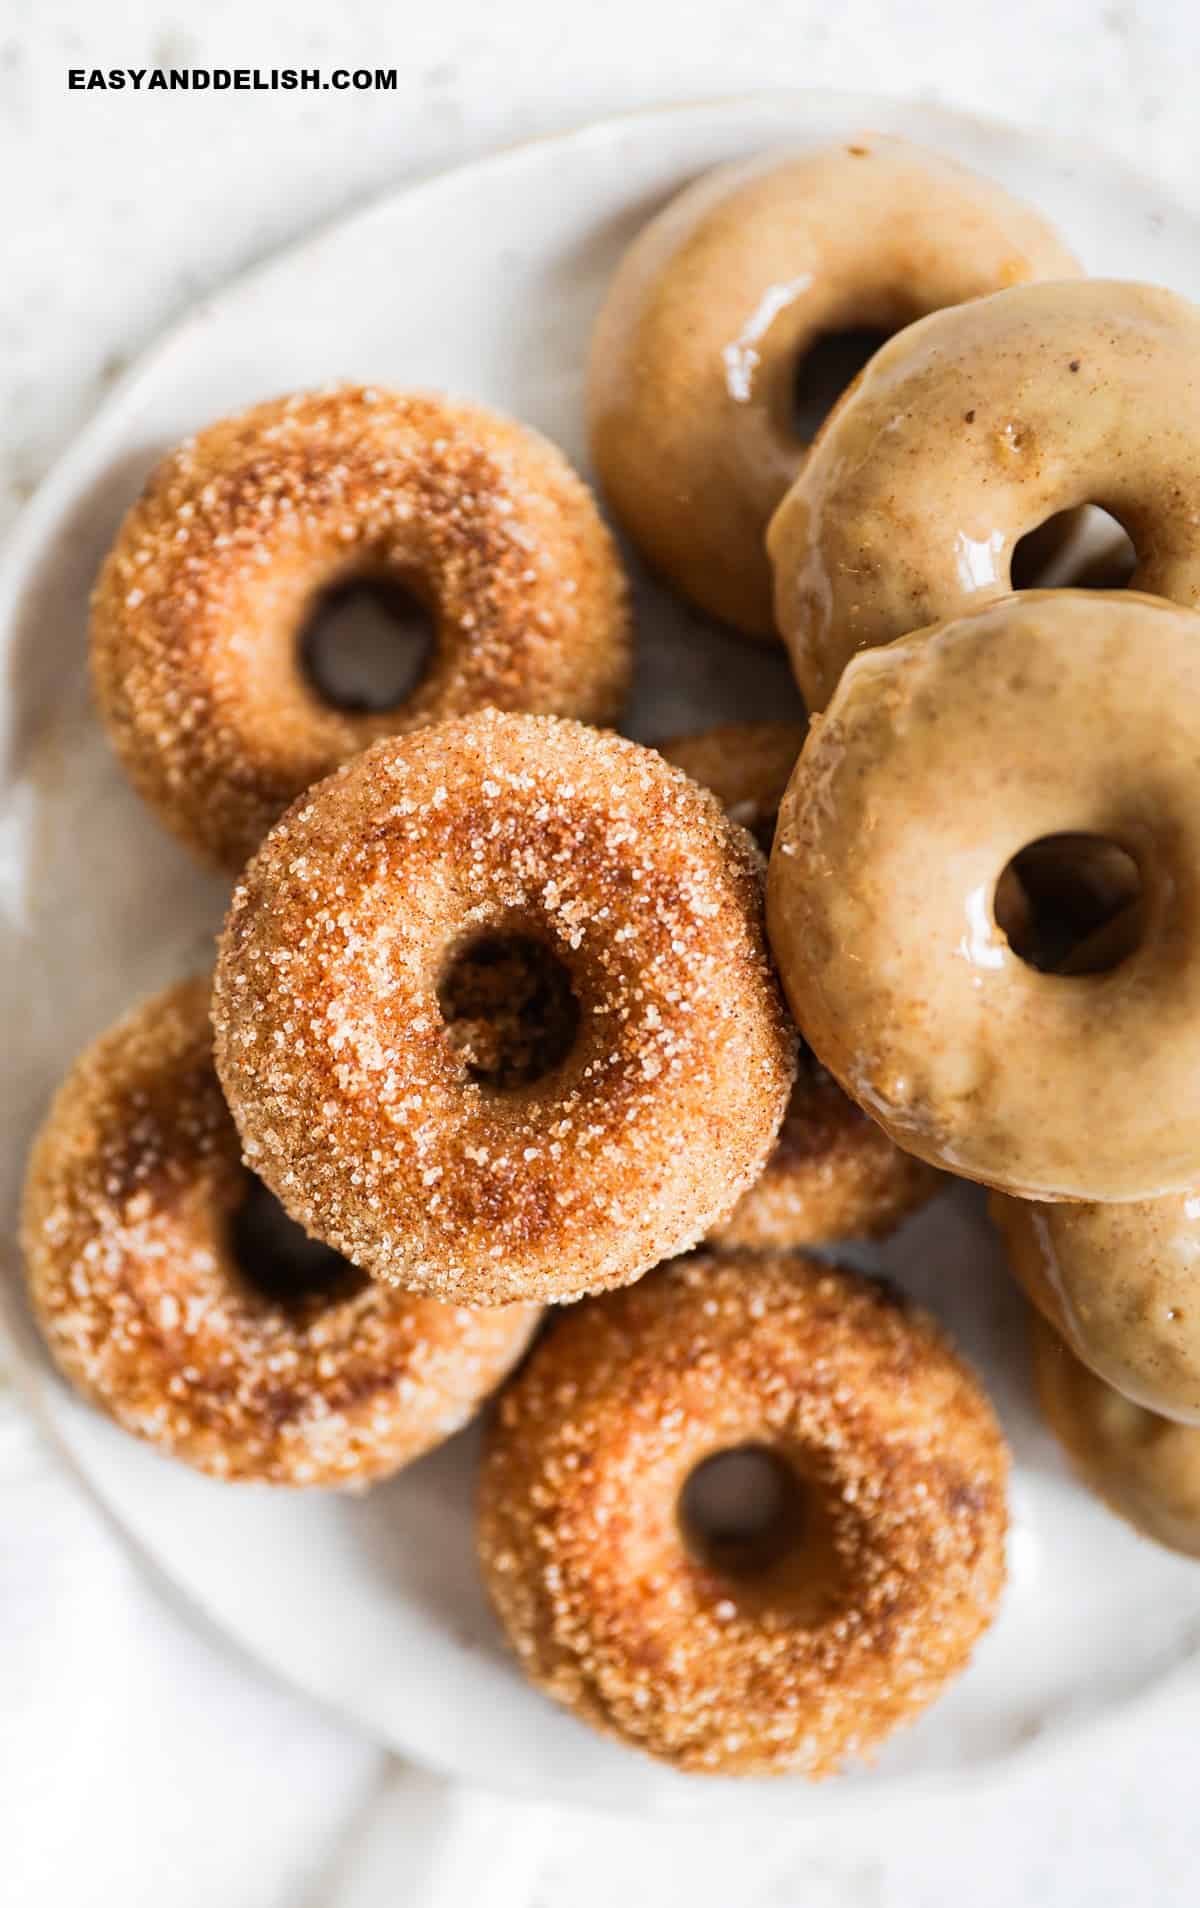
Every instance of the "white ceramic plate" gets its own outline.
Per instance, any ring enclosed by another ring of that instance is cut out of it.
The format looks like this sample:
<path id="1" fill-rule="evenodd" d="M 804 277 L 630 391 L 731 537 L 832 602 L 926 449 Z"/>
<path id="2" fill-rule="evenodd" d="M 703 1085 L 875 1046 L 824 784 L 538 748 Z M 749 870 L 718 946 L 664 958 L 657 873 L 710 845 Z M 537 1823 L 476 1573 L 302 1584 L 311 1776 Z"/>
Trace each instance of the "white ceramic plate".
<path id="1" fill-rule="evenodd" d="M 123 785 L 89 706 L 85 666 L 85 597 L 103 551 L 156 455 L 195 427 L 269 393 L 340 378 L 440 387 L 493 402 L 543 429 L 583 464 L 580 379 L 591 319 L 619 253 L 649 212 L 686 179 L 719 160 L 770 145 L 895 130 L 950 152 L 1043 207 L 1096 272 L 1148 278 L 1200 295 L 1200 224 L 1101 154 L 935 111 L 869 98 L 790 95 L 639 114 L 494 157 L 402 192 L 274 262 L 194 314 L 114 393 L 35 500 L 12 543 L 0 587 L 4 725 L 0 948 L 12 1138 L 3 1162 L 6 1227 L 12 1223 L 26 1143 L 51 1089 L 84 1041 L 140 995 L 206 960 L 226 889 L 198 874 Z M 587 1731 L 526 1686 L 503 1651 L 476 1581 L 472 1547 L 473 1439 L 469 1435 L 361 1500 L 221 1487 L 157 1457 L 76 1403 L 46 1367 L 12 1277 L 6 1286 L 19 1366 L 41 1415 L 122 1528 L 201 1611 L 263 1661 L 404 1753 L 487 1785 L 649 1811 L 713 1804 L 727 1786 L 682 1780 Z M 984 1769 L 1027 1743 L 1097 1720 L 1184 1673 L 1200 1643 L 1200 1571 L 1137 1540 L 1069 1481 L 1027 1398 L 1021 1308 L 1003 1275 L 977 1201 L 964 1191 L 915 1221 L 887 1250 L 854 1256 L 893 1271 L 943 1315 L 986 1372 L 1016 1449 L 1012 1579 L 1000 1620 L 958 1686 L 867 1773 L 815 1793 L 793 1782 L 737 1786 L 738 1807 L 826 1808 Z M 666 733 L 727 716 L 775 713 L 792 697 L 780 659 L 710 630 L 644 585 L 635 733 Z"/>

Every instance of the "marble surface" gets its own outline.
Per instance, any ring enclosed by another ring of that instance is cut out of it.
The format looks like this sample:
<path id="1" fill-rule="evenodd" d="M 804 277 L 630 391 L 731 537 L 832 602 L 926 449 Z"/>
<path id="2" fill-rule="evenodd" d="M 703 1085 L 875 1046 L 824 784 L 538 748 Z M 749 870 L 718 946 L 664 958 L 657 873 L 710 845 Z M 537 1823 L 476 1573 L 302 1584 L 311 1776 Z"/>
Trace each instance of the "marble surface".
<path id="1" fill-rule="evenodd" d="M 1186 194 L 1194 193 L 1194 91 L 1200 15 L 1174 0 L 1018 0 L 984 12 L 951 0 L 789 0 L 752 10 L 741 0 L 610 0 L 594 9 L 552 7 L 543 0 L 441 0 L 429 8 L 371 0 L 336 11 L 324 0 L 212 0 L 203 8 L 125 0 L 0 0 L 0 195 L 6 203 L 0 297 L 0 530 L 121 369 L 171 320 L 256 257 L 402 178 L 510 140 L 637 104 L 775 84 L 854 86 L 936 100 L 1095 137 Z M 75 1816 L 106 1759 L 98 1736 L 92 1754 L 59 1763 L 50 1726 L 16 1736 L 13 1715 L 54 1715 L 65 1732 L 70 1710 L 46 1710 L 37 1685 L 22 1711 L 0 1698 L 0 1874 L 21 1900 L 258 1908 L 368 1901 L 348 1882 L 363 1813 L 386 1776 L 373 1752 L 196 1636 L 142 1583 L 92 1513 L 70 1498 L 49 1461 L 34 1452 L 18 1463 L 19 1488 L 0 1482 L 4 1528 L 28 1533 L 27 1568 L 17 1569 L 17 1545 L 0 1544 L 0 1596 L 5 1624 L 19 1594 L 32 1640 L 38 1616 L 35 1538 L 71 1525 L 72 1564 L 61 1580 L 120 1587 L 125 1631 L 148 1642 L 139 1729 L 180 1738 L 174 1805 L 144 1820 L 132 1771 L 94 1832 L 57 1836 L 28 1828 L 57 1761 L 59 1798 Z M 1192 1763 L 1195 1717 L 1181 1709 L 1014 1772 L 946 1810 L 935 1801 L 824 1829 L 756 1824 L 752 1847 L 736 1820 L 655 1826 L 532 1811 L 509 1826 L 527 1846 L 530 1908 L 600 1908 L 616 1900 L 659 1908 L 931 1908 L 965 1896 L 978 1908 L 1035 1900 L 1059 1908 L 1193 1904 L 1199 1840 Z M 69 93 L 65 68 L 116 65 L 395 65 L 396 92 L 156 95 Z M 90 1595 L 58 1609 L 53 1658 L 97 1649 Z M 402 1897 L 426 1904 L 484 1899 L 460 1878 L 412 1884 Z M 484 1804 L 454 1817 L 447 1843 L 495 1832 Z"/>

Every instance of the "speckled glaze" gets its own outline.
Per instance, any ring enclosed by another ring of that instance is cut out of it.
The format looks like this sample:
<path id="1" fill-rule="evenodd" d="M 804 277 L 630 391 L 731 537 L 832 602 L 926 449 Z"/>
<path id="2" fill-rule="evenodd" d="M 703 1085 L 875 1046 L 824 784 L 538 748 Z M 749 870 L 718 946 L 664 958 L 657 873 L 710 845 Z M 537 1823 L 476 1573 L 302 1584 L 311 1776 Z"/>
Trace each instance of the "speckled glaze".
<path id="1" fill-rule="evenodd" d="M 1031 1343 L 1035 1388 L 1045 1419 L 1063 1447 L 1078 1475 L 1114 1512 L 1151 1540 L 1188 1556 L 1200 1557 L 1200 1426 L 1176 1423 L 1123 1396 L 1086 1367 L 1039 1315 L 1031 1318 Z"/>
<path id="2" fill-rule="evenodd" d="M 904 139 L 867 132 L 847 143 L 794 154 L 775 152 L 716 169 L 681 192 L 644 229 L 621 263 L 596 326 L 589 359 L 587 401 L 593 456 L 609 500 L 648 560 L 692 602 L 750 635 L 774 635 L 770 566 L 763 546 L 767 525 L 805 455 L 791 411 L 796 364 L 821 335 L 859 327 L 891 333 L 934 310 L 1026 280 L 1071 277 L 1080 267 L 1043 218 L 997 185 Z"/>
<path id="3" fill-rule="evenodd" d="M 1145 595 L 1064 591 L 1023 593 L 855 659 L 810 735 L 782 806 L 768 883 L 768 933 L 794 1015 L 817 1056 L 903 1147 L 937 1165 L 1004 1190 L 1039 1199 L 1133 1200 L 1185 1189 L 1200 1180 L 1200 617 Z M 1135 952 L 1108 973 L 1043 974 L 1016 957 L 994 916 L 995 887 L 1010 858 L 1031 842 L 1066 830 L 1098 835 L 1121 846 L 1137 861 L 1142 883 L 1141 939 Z"/>
<path id="4" fill-rule="evenodd" d="M 853 654 L 955 615 L 1009 591 L 1012 553 L 1020 538 L 1055 514 L 1089 502 L 1103 507 L 1129 531 L 1138 559 L 1131 586 L 1190 606 L 1200 602 L 1200 309 L 1171 291 L 1134 283 L 1082 280 L 1017 287 L 925 319 L 885 344 L 828 421 L 768 531 L 778 620 L 810 710 L 824 708 Z"/>
<path id="5" fill-rule="evenodd" d="M 1160 1199 L 1130 1203 L 1035 1204 L 993 1194 L 990 1211 L 1003 1237 L 1011 1268 L 1030 1298 L 1085 1365 L 1116 1390 L 1157 1415 L 1200 1425 L 1200 1196 L 1193 1190 Z"/>

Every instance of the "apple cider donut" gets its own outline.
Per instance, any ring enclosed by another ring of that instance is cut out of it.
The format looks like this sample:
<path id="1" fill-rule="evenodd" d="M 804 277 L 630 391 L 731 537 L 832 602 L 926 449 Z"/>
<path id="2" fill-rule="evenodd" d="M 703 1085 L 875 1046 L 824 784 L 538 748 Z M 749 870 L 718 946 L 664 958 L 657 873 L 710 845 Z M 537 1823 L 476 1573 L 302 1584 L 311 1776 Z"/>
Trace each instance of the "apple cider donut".
<path id="1" fill-rule="evenodd" d="M 1195 613 L 1140 594 L 1066 591 L 1017 594 L 853 660 L 823 717 L 816 719 L 782 806 L 768 882 L 768 932 L 800 1031 L 837 1080 L 906 1149 L 944 1169 L 1034 1199 L 1141 1200 L 1200 1183 L 1200 622 Z M 1045 848 L 1050 868 L 1097 848 L 1101 892 L 1121 906 L 1118 944 L 1044 971 L 1019 953 L 997 914 L 1006 867 Z M 1132 895 L 1107 875 L 1118 850 L 1132 872 Z"/>
<path id="2" fill-rule="evenodd" d="M 931 311 L 1031 278 L 1066 278 L 1080 267 L 1041 217 L 997 186 L 944 158 L 898 138 L 870 135 L 852 144 L 782 154 L 778 151 L 718 168 L 684 189 L 640 233 L 620 265 L 597 323 L 590 355 L 587 398 L 593 458 L 612 506 L 645 556 L 689 601 L 751 635 L 774 634 L 770 570 L 763 545 L 768 521 L 798 470 L 806 448 L 800 408 L 806 369 L 814 379 L 823 342 L 870 345 Z"/>
<path id="3" fill-rule="evenodd" d="M 1004 595 L 1012 588 L 1012 558 L 1021 539 L 1059 514 L 1088 503 L 1102 507 L 1129 533 L 1136 555 L 1131 587 L 1190 606 L 1200 605 L 1200 518 L 1193 504 L 1200 479 L 1200 309 L 1167 289 L 1120 282 L 1084 280 L 1020 286 L 927 318 L 884 345 L 836 411 L 770 525 L 779 624 L 810 711 L 823 709 L 851 656 Z"/>
<path id="4" fill-rule="evenodd" d="M 709 1230 L 708 1242 L 725 1247 L 784 1249 L 844 1238 L 883 1238 L 936 1192 L 939 1176 L 923 1162 L 905 1154 L 849 1099 L 807 1048 L 801 1048 L 796 1080 L 778 1139 L 761 1176 L 728 1217 Z M 659 744 L 662 755 L 714 792 L 732 819 L 749 829 L 768 856 L 772 847 L 779 805 L 803 743 L 804 726 L 780 722 L 726 725 Z"/>
<path id="5" fill-rule="evenodd" d="M 486 1587 L 523 1670 L 550 1695 L 596 1727 L 685 1770 L 733 1775 L 797 1771 L 819 1778 L 872 1753 L 962 1670 L 993 1615 L 1005 1578 L 1007 1456 L 987 1397 L 928 1316 L 883 1284 L 800 1257 L 701 1253 L 658 1270 L 634 1288 L 588 1302 L 557 1320 L 501 1400 L 485 1435 L 479 1549 Z"/>
<path id="6" fill-rule="evenodd" d="M 1081 1361 L 1110 1386 L 1156 1415 L 1200 1425 L 1200 1197 L 1194 1189 L 1163 1198 L 1129 1203 L 1033 1204 L 993 1194 L 990 1212 L 1003 1237 L 1010 1266 L 1027 1295 Z"/>
<path id="7" fill-rule="evenodd" d="M 449 1306 L 379 1286 L 312 1241 L 297 1238 L 241 1163 L 239 1142 L 213 1068 L 208 979 L 197 979 L 149 999 L 88 1047 L 67 1078 L 35 1143 L 26 1183 L 22 1231 L 32 1306 L 51 1353 L 72 1385 L 125 1429 L 215 1477 L 295 1485 L 359 1485 L 395 1471 L 460 1429 L 521 1356 L 539 1316 L 536 1306 L 478 1310 Z"/>
<path id="8" fill-rule="evenodd" d="M 1081 1479 L 1113 1511 L 1150 1540 L 1190 1557 L 1200 1557 L 1200 1425 L 1176 1423 L 1119 1394 L 1083 1364 L 1039 1315 L 1031 1318 L 1034 1383 L 1043 1415 Z"/>
<path id="9" fill-rule="evenodd" d="M 200 432 L 162 462 L 121 527 L 93 594 L 91 645 L 96 694 L 115 749 L 134 786 L 181 839 L 208 862 L 237 871 L 294 796 L 379 737 L 487 706 L 612 721 L 628 684 L 630 656 L 625 579 L 588 490 L 555 448 L 531 430 L 477 406 L 371 388 L 344 387 L 270 401 Z M 303 665 L 302 639 L 316 609 L 336 589 L 361 580 L 391 586 L 424 605 L 433 626 L 433 650 L 418 683 L 397 707 L 372 711 L 335 706 L 319 692 Z"/>
<path id="10" fill-rule="evenodd" d="M 378 744 L 304 797 L 271 832 L 236 890 L 222 939 L 214 1001 L 218 1065 L 251 1164 L 301 1224 L 378 1278 L 471 1304 L 571 1297 L 636 1278 L 664 1257 L 695 1244 L 758 1177 L 779 1128 L 794 1075 L 794 1042 L 765 949 L 760 856 L 715 800 L 650 749 L 572 722 L 490 712 Z"/>

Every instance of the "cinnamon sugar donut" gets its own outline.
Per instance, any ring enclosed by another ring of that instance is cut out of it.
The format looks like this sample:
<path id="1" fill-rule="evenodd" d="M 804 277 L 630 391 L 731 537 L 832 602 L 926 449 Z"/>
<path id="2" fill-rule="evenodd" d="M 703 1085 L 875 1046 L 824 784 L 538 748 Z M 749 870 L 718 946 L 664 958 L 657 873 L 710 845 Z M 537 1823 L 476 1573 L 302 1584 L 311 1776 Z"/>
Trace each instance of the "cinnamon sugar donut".
<path id="1" fill-rule="evenodd" d="M 723 1774 L 832 1773 L 848 1760 L 870 1756 L 891 1732 L 923 1710 L 964 1666 L 992 1617 L 1004 1582 L 1007 1460 L 1002 1437 L 984 1393 L 928 1316 L 877 1282 L 802 1258 L 701 1253 L 655 1272 L 634 1288 L 587 1303 L 558 1320 L 501 1399 L 485 1439 L 479 1550 L 486 1587 L 523 1670 L 549 1694 L 595 1726 L 686 1770 Z M 705 1466 L 754 1453 L 775 1481 L 775 1501 L 757 1531 L 734 1518 L 699 1520 L 692 1509 Z"/>
<path id="2" fill-rule="evenodd" d="M 839 1238 L 885 1237 L 937 1191 L 938 1175 L 924 1163 L 904 1154 L 844 1093 L 808 1049 L 802 1047 L 795 1084 L 777 1142 L 760 1177 L 727 1218 L 709 1230 L 708 1240 L 715 1245 L 765 1250 L 816 1244 Z M 780 723 L 729 724 L 659 744 L 661 754 L 716 794 L 731 817 L 749 829 L 766 854 L 770 854 L 780 802 L 805 738 L 803 725 Z"/>
<path id="3" fill-rule="evenodd" d="M 568 721 L 487 713 L 377 745 L 299 801 L 269 835 L 236 891 L 223 935 L 214 1000 L 218 1066 L 250 1161 L 301 1224 L 382 1280 L 473 1303 L 566 1298 L 636 1278 L 665 1256 L 694 1244 L 758 1176 L 780 1125 L 794 1073 L 794 1043 L 762 938 L 761 861 L 748 836 L 728 821 L 716 801 L 649 749 Z"/>
<path id="4" fill-rule="evenodd" d="M 1083 1363 L 1111 1387 L 1157 1415 L 1200 1425 L 1200 1197 L 1194 1189 L 1160 1199 L 1130 1203 L 1033 1204 L 993 1195 L 990 1212 L 1003 1237 L 1010 1266 L 1028 1296 Z"/>
<path id="5" fill-rule="evenodd" d="M 238 870 L 292 798 L 375 739 L 485 706 L 613 720 L 628 685 L 630 654 L 625 582 L 614 549 L 587 489 L 555 448 L 531 430 L 477 406 L 371 388 L 347 387 L 273 400 L 207 428 L 164 460 L 127 516 L 98 580 L 92 608 L 92 664 L 98 702 L 118 756 L 136 788 L 183 841 L 210 863 Z M 301 638 L 316 606 L 336 588 L 361 579 L 392 584 L 425 604 L 435 630 L 432 654 L 418 685 L 397 707 L 373 712 L 336 707 L 318 693 L 301 662 Z"/>
<path id="6" fill-rule="evenodd" d="M 1116 1201 L 1154 1197 L 1200 1183 L 1200 621 L 1194 612 L 1136 594 L 1061 591 L 1018 594 L 854 659 L 809 738 L 782 806 L 767 890 L 771 946 L 801 1032 L 837 1080 L 907 1150 L 942 1167 L 1026 1198 Z M 1138 898 L 1121 912 L 1121 944 L 1079 972 L 1043 972 L 1020 957 L 997 917 L 997 891 L 1007 865 L 1037 843 L 1065 842 L 1119 849 L 1132 866 Z"/>
<path id="7" fill-rule="evenodd" d="M 539 1317 L 536 1306 L 471 1311 L 379 1287 L 325 1250 L 271 1234 L 266 1197 L 247 1173 L 212 1063 L 208 980 L 192 980 L 144 1003 L 88 1047 L 64 1083 L 33 1149 L 24 1199 L 23 1241 L 34 1313 L 56 1362 L 75 1388 L 125 1429 L 214 1477 L 296 1485 L 359 1485 L 394 1471 L 456 1432 L 519 1358 Z"/>
<path id="8" fill-rule="evenodd" d="M 778 620 L 810 711 L 823 709 L 850 657 L 1010 591 L 1014 550 L 1023 537 L 1059 513 L 1090 503 L 1102 507 L 1128 531 L 1136 557 L 1131 586 L 1189 606 L 1200 606 L 1200 518 L 1193 504 L 1200 476 L 1200 308 L 1161 288 L 1108 280 L 1019 286 L 924 319 L 883 346 L 833 414 L 769 528 Z"/>
<path id="9" fill-rule="evenodd" d="M 689 601 L 751 635 L 774 632 L 770 571 L 763 543 L 768 522 L 800 466 L 805 449 L 795 404 L 807 356 L 825 337 L 850 331 L 889 334 L 936 309 L 1032 278 L 1073 277 L 1080 267 L 1043 219 L 996 185 L 902 139 L 872 134 L 848 145 L 787 154 L 776 152 L 721 167 L 685 188 L 640 233 L 618 269 L 596 327 L 590 356 L 587 398 L 593 456 L 611 504 L 647 558 Z"/>
<path id="10" fill-rule="evenodd" d="M 1175 1423 L 1122 1396 L 1087 1369 L 1038 1315 L 1031 1320 L 1035 1386 L 1044 1417 L 1083 1482 L 1115 1512 L 1144 1536 L 1184 1555 L 1200 1558 L 1200 1425 Z"/>

